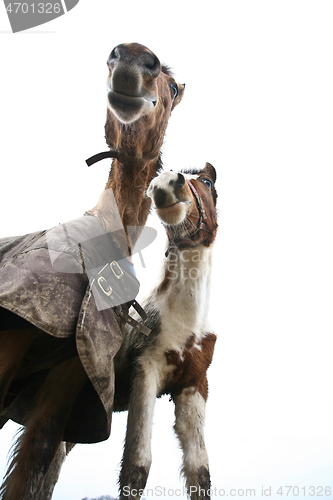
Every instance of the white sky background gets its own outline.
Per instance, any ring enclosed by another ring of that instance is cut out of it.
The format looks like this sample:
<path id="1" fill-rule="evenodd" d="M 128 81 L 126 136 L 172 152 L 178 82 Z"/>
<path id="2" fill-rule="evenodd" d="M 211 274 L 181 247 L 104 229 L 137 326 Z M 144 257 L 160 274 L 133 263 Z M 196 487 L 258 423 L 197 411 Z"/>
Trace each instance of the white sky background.
<path id="1" fill-rule="evenodd" d="M 84 159 L 106 149 L 104 141 L 106 61 L 111 50 L 118 43 L 136 41 L 148 46 L 164 62 L 172 66 L 178 81 L 187 85 L 184 100 L 171 117 L 163 150 L 165 169 L 198 166 L 210 161 L 218 171 L 219 236 L 215 246 L 214 277 L 211 310 L 212 325 L 219 337 L 209 377 L 210 393 L 207 407 L 206 434 L 213 487 L 224 490 L 255 488 L 257 498 L 271 485 L 271 498 L 278 500 L 277 489 L 282 486 L 332 486 L 333 446 L 332 340 L 333 250 L 332 222 L 333 160 L 332 140 L 333 124 L 333 3 L 326 1 L 229 1 L 181 2 L 83 0 L 65 16 L 27 32 L 11 34 L 4 7 L 0 6 L 1 75 L 0 86 L 0 122 L 1 158 L 0 203 L 1 216 L 0 237 L 31 232 L 79 217 L 96 203 L 106 181 L 110 164 L 107 160 L 88 169 Z M 66 460 L 53 500 L 74 500 L 106 494 L 117 496 L 116 484 L 126 424 L 126 414 L 114 415 L 111 439 L 98 445 L 78 445 Z M 183 485 L 178 475 L 182 457 L 172 431 L 173 405 L 165 397 L 157 402 L 153 435 L 153 462 L 147 488 L 163 487 L 175 490 Z M 163 258 L 163 238 L 144 253 L 147 269 L 136 268 L 147 291 Z M 5 467 L 7 451 L 16 426 L 8 423 L 0 435 L 0 473 Z M 300 490 L 299 498 L 313 498 L 307 490 Z"/>

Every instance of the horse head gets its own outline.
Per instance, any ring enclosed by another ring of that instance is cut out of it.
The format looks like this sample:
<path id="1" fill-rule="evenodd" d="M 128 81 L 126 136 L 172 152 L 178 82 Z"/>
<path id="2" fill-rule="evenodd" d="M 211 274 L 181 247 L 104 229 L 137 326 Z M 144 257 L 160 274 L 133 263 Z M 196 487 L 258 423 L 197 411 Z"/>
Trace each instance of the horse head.
<path id="1" fill-rule="evenodd" d="M 151 199 L 158 215 L 165 227 L 170 245 L 180 248 L 193 247 L 202 244 L 209 247 L 214 240 L 217 230 L 217 222 L 216 205 L 217 195 L 215 187 L 216 175 L 215 168 L 207 162 L 204 169 L 198 171 L 192 170 L 184 170 L 178 173 L 172 171 L 163 173 L 151 181 L 147 194 Z"/>
<path id="2" fill-rule="evenodd" d="M 166 127 L 171 113 L 174 108 L 182 99 L 184 92 L 185 85 L 177 84 L 168 67 L 162 65 L 154 53 L 142 45 L 137 43 L 119 45 L 113 49 L 109 56 L 107 63 L 109 70 L 107 81 L 107 118 L 105 128 L 107 142 L 110 147 L 130 156 L 138 158 L 142 157 L 151 158 L 158 156 L 163 140 Z"/>

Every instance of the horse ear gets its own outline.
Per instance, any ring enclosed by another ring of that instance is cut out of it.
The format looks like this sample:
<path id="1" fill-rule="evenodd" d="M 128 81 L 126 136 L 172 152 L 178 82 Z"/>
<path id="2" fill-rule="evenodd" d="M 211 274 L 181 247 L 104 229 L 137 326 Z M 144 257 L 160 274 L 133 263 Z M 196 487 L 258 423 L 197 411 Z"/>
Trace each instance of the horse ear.
<path id="1" fill-rule="evenodd" d="M 216 171 L 215 169 L 210 163 L 206 162 L 205 167 L 203 170 L 203 172 L 206 172 L 210 177 L 213 181 L 215 184 L 216 180 Z"/>

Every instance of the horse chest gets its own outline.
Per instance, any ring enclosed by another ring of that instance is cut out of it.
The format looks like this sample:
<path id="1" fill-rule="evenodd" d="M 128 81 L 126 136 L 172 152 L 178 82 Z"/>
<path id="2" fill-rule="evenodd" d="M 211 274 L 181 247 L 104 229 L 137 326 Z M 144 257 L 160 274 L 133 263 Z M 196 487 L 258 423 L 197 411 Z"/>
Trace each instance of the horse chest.
<path id="1" fill-rule="evenodd" d="M 202 383 L 207 366 L 207 357 L 212 358 L 212 352 L 207 353 L 207 342 L 202 342 L 210 330 L 207 318 L 207 301 L 209 294 L 209 272 L 197 275 L 197 279 L 186 279 L 176 280 L 164 289 L 155 289 L 150 298 L 150 303 L 155 316 L 158 320 L 158 325 L 154 339 L 141 353 L 139 363 L 145 369 L 147 377 L 156 377 L 158 394 L 179 392 L 180 387 L 196 387 Z"/>
<path id="2" fill-rule="evenodd" d="M 153 302 L 155 307 L 159 314 L 161 326 L 161 337 L 167 337 L 171 342 L 176 339 L 182 346 L 188 337 L 194 332 L 198 337 L 206 332 L 208 311 L 209 291 L 209 280 L 207 276 L 199 277 L 205 279 L 189 279 L 179 282 L 172 283 L 168 289 L 162 291 L 158 291 L 153 297 Z"/>
<path id="3" fill-rule="evenodd" d="M 155 344 L 151 346 L 142 353 L 138 361 L 146 375 L 147 380 L 156 380 L 157 395 L 168 394 L 174 396 L 181 393 L 183 389 L 198 390 L 203 397 L 207 398 L 207 386 L 206 371 L 212 359 L 216 337 L 213 333 L 197 335 L 186 330 L 182 332 L 178 330 L 178 337 L 174 335 L 174 331 L 162 327 L 161 331 Z"/>

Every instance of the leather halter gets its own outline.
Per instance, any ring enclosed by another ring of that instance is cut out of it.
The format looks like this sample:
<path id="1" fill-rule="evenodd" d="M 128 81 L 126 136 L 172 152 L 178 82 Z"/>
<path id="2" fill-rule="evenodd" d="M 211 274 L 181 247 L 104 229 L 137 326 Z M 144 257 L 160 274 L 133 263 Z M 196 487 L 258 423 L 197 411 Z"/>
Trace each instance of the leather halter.
<path id="1" fill-rule="evenodd" d="M 207 217 L 203 204 L 202 200 L 200 196 L 192 183 L 189 179 L 185 178 L 185 179 L 193 194 L 196 200 L 199 212 L 199 219 L 198 223 L 197 230 L 202 230 L 211 233 L 211 231 L 207 225 L 207 224 L 203 221 L 207 219 Z"/>
<path id="2" fill-rule="evenodd" d="M 119 154 L 115 151 L 109 150 L 111 151 L 102 152 L 95 155 L 94 155 L 86 160 L 87 165 L 90 166 L 104 159 L 109 158 L 115 158 L 119 160 Z"/>
<path id="3" fill-rule="evenodd" d="M 108 151 L 102 152 L 92 156 L 86 160 L 86 163 L 89 167 L 94 164 L 104 159 L 108 158 L 112 158 L 117 159 L 120 163 L 124 164 L 129 163 L 139 163 L 145 161 L 151 161 L 157 159 L 159 155 L 149 156 L 151 155 L 144 156 L 144 154 L 141 158 L 129 157 L 119 152 L 114 150 L 110 150 Z"/>
<path id="4" fill-rule="evenodd" d="M 211 231 L 206 223 L 204 222 L 207 218 L 207 217 L 202 200 L 195 187 L 189 179 L 185 178 L 188 185 L 195 198 L 199 214 L 198 223 L 194 231 L 187 234 L 190 238 L 199 231 L 203 231 L 207 232 L 211 234 Z M 190 239 L 182 238 L 171 238 L 167 249 L 165 255 L 167 258 L 172 248 L 192 248 L 198 245 Z"/>

